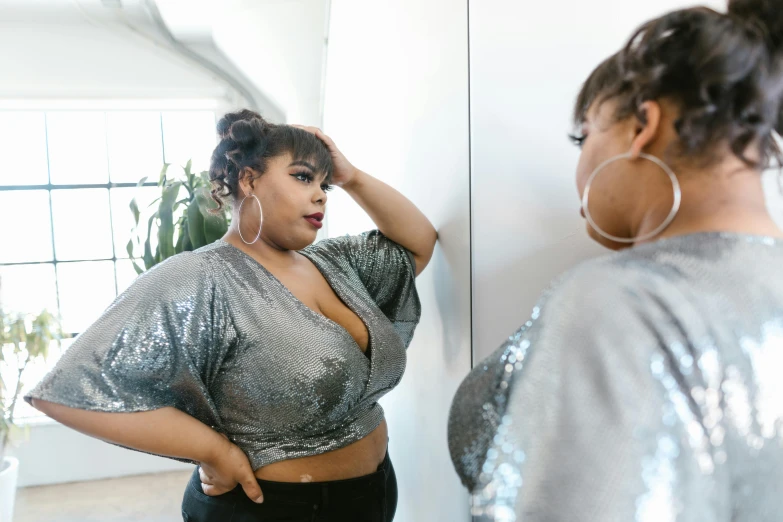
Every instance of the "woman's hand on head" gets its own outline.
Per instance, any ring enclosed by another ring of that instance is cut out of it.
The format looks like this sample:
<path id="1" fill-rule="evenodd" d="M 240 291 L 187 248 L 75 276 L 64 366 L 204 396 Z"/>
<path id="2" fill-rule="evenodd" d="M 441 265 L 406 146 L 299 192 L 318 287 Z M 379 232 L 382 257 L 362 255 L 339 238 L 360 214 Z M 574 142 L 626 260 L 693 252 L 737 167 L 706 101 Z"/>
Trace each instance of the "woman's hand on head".
<path id="1" fill-rule="evenodd" d="M 356 177 L 358 170 L 352 165 L 338 148 L 332 139 L 316 127 L 300 125 L 291 125 L 297 128 L 304 130 L 313 134 L 321 140 L 327 147 L 331 155 L 334 168 L 333 183 L 338 186 L 344 188 L 352 182 Z"/>

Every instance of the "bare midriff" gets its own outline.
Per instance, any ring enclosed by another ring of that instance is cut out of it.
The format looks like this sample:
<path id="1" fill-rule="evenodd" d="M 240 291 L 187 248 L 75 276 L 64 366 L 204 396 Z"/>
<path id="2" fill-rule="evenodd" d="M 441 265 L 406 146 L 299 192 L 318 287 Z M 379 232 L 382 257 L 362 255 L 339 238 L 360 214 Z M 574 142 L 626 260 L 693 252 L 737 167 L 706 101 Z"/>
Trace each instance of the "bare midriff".
<path id="1" fill-rule="evenodd" d="M 259 479 L 278 482 L 321 482 L 347 479 L 359 477 L 374 473 L 382 462 L 386 454 L 388 438 L 387 426 L 385 420 L 367 436 L 343 448 L 317 455 L 277 462 L 263 467 L 255 471 L 255 476 Z"/>

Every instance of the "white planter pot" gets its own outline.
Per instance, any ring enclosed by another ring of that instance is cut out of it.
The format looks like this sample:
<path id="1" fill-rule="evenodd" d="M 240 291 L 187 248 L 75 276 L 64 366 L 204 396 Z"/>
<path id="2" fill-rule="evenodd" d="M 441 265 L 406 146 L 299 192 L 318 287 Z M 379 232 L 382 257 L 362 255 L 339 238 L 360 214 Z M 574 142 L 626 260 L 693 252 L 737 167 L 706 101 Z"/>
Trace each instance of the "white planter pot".
<path id="1" fill-rule="evenodd" d="M 13 457 L 5 457 L 0 464 L 0 522 L 12 522 L 16 493 L 19 468 L 19 461 Z"/>

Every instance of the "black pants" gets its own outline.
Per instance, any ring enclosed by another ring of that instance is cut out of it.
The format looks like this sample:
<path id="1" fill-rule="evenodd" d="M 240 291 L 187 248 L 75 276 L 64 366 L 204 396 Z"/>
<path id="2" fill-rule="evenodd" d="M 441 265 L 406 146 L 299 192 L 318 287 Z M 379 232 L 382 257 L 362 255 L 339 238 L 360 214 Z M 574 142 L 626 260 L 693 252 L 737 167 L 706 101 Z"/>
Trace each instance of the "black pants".
<path id="1" fill-rule="evenodd" d="M 338 481 L 303 483 L 286 483 L 257 480 L 264 495 L 264 503 L 257 504 L 250 500 L 240 486 L 223 495 L 212 497 L 204 495 L 197 468 L 193 473 L 185 492 L 182 505 L 183 518 L 185 522 L 391 522 L 394 517 L 397 501 L 397 484 L 393 467 L 387 454 L 376 472 L 362 477 Z"/>

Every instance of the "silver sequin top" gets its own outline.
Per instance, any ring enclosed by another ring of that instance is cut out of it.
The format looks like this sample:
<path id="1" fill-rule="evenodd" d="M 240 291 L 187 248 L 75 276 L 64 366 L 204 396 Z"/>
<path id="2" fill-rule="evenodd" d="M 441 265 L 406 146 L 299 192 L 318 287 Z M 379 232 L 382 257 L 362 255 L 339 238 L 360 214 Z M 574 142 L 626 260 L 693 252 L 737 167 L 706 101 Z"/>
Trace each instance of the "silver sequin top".
<path id="1" fill-rule="evenodd" d="M 420 305 L 414 283 L 415 267 L 411 253 L 376 231 L 359 235 L 324 240 L 301 251 L 318 268 L 340 299 L 365 323 L 369 333 L 369 347 L 366 356 L 349 333 L 338 324 L 304 305 L 278 280 L 250 256 L 222 240 L 194 252 L 176 255 L 140 276 L 66 352 L 56 366 L 28 396 L 81 409 L 111 412 L 137 412 L 175 406 L 232 439 L 248 456 L 254 469 L 279 461 L 323 453 L 349 445 L 373 432 L 385 416 L 377 400 L 400 382 L 406 363 L 406 350 L 420 317 Z"/>
<path id="2" fill-rule="evenodd" d="M 477 365 L 460 387 L 453 404 L 449 424 L 449 443 L 453 462 L 464 483 L 472 492 L 472 508 L 478 520 L 512 522 L 767 522 L 783 520 L 783 241 L 731 234 L 704 233 L 663 240 L 583 264 L 559 279 L 534 309 L 531 319 L 492 355 Z"/>

